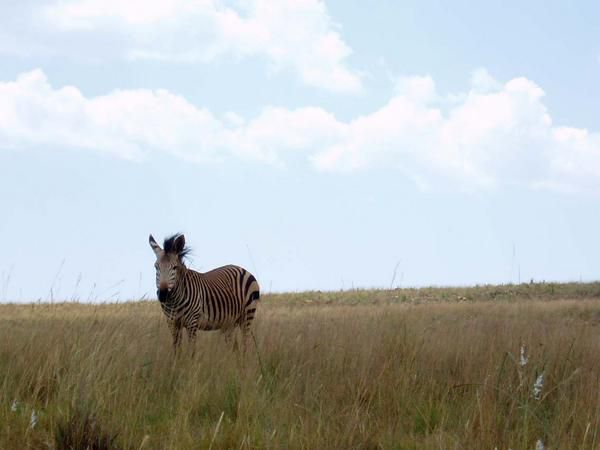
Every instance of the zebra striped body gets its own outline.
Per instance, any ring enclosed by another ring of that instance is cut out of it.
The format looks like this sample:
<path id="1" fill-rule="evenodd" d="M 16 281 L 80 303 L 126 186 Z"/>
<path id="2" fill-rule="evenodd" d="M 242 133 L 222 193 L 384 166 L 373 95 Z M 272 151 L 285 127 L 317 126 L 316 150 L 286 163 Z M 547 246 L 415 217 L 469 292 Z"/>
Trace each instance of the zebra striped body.
<path id="1" fill-rule="evenodd" d="M 171 293 L 167 301 L 161 302 L 161 307 L 168 321 L 178 323 L 180 327 L 185 327 L 193 338 L 198 329 L 202 330 L 229 329 L 239 325 L 243 330 L 248 328 L 254 317 L 256 309 L 255 301 L 259 299 L 259 288 L 255 277 L 243 268 L 231 265 L 218 268 L 206 273 L 201 273 L 188 269 L 183 272 L 182 278 Z"/>
<path id="2" fill-rule="evenodd" d="M 205 273 L 201 273 L 187 268 L 183 262 L 186 251 L 182 234 L 165 240 L 163 251 L 150 236 L 150 243 L 157 255 L 157 284 L 159 300 L 173 336 L 173 343 L 176 348 L 180 341 L 181 328 L 186 328 L 190 340 L 195 337 L 197 330 L 222 330 L 229 337 L 236 326 L 240 328 L 245 342 L 247 333 L 256 311 L 257 302 L 260 297 L 258 281 L 252 274 L 243 268 L 233 265 L 224 266 Z"/>

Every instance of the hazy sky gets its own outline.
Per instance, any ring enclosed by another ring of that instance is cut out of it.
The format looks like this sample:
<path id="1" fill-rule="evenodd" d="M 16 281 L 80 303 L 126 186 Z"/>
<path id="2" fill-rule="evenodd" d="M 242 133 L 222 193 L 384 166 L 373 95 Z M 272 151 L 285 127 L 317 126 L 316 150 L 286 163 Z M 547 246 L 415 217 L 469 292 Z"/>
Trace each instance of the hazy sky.
<path id="1" fill-rule="evenodd" d="M 189 265 L 202 271 L 227 263 L 242 264 L 257 275 L 264 291 L 497 283 L 537 280 L 588 280 L 600 278 L 600 2 L 511 1 L 497 2 L 437 1 L 193 0 L 24 0 L 0 4 L 0 235 L 4 241 L 0 259 L 0 300 L 75 299 L 110 300 L 154 296 L 154 255 L 147 243 L 149 232 L 159 239 L 181 230 L 193 250 Z"/>

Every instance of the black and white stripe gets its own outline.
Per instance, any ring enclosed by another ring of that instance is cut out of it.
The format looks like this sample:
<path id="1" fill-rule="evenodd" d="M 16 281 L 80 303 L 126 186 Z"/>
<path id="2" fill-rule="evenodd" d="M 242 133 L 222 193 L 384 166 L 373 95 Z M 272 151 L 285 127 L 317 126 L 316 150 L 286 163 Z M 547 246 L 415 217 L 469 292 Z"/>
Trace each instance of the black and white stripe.
<path id="1" fill-rule="evenodd" d="M 180 341 L 181 329 L 186 328 L 190 340 L 195 337 L 197 330 L 222 330 L 229 339 L 233 330 L 238 326 L 242 331 L 244 343 L 251 323 L 256 313 L 257 302 L 260 297 L 258 282 L 252 274 L 243 268 L 233 265 L 224 266 L 205 273 L 198 272 L 186 267 L 183 260 L 188 251 L 185 245 L 185 237 L 181 233 L 165 239 L 162 249 L 150 234 L 149 243 L 156 255 L 156 275 L 157 295 L 173 336 L 173 343 L 176 349 Z"/>

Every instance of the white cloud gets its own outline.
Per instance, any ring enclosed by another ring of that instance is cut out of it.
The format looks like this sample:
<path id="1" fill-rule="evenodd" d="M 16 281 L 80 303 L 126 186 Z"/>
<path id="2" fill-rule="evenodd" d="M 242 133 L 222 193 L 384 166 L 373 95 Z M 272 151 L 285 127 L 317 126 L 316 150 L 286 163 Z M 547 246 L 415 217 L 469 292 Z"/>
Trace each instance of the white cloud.
<path id="1" fill-rule="evenodd" d="M 592 190 L 600 192 L 600 133 L 576 128 L 555 127 L 543 103 L 544 92 L 538 85 L 524 78 L 516 78 L 504 84 L 497 82 L 487 72 L 480 70 L 473 76 L 471 88 L 466 92 L 446 100 L 436 93 L 431 77 L 411 77 L 399 81 L 396 95 L 382 108 L 349 124 L 349 132 L 343 140 L 313 156 L 316 166 L 323 170 L 351 170 L 376 166 L 395 166 L 410 178 L 424 180 L 449 179 L 466 188 L 489 187 L 514 184 L 568 190 Z"/>
<path id="2" fill-rule="evenodd" d="M 501 89 L 501 84 L 491 76 L 487 70 L 483 68 L 477 68 L 472 74 L 470 82 L 471 84 L 471 90 L 479 92 L 492 92 Z"/>
<path id="3" fill-rule="evenodd" d="M 48 0 L 42 8 L 36 0 L 23 0 L 9 10 L 10 15 L 0 19 L 0 28 L 6 29 L 0 36 L 10 40 L 10 45 L 0 45 L 0 53 L 39 52 L 42 47 L 52 53 L 62 53 L 87 59 L 98 60 L 113 58 L 142 59 L 188 63 L 213 61 L 222 57 L 237 58 L 258 57 L 267 61 L 270 71 L 293 71 L 305 84 L 335 92 L 356 92 L 362 89 L 361 75 L 348 67 L 347 60 L 352 51 L 341 37 L 338 26 L 332 21 L 323 0 L 241 0 L 235 1 L 205 0 Z M 19 17 L 18 25 L 12 23 L 13 17 Z"/>
<path id="4" fill-rule="evenodd" d="M 142 159 L 148 151 L 167 151 L 184 158 L 196 161 L 204 161 L 222 158 L 219 152 L 223 145 L 224 127 L 209 111 L 195 107 L 182 98 L 163 90 L 153 91 L 143 90 L 116 91 L 107 95 L 89 99 L 83 96 L 79 90 L 70 86 L 57 89 L 52 89 L 41 69 L 20 75 L 15 82 L 0 83 L 0 145 L 20 148 L 34 145 L 45 147 L 87 149 L 110 153 L 128 159 Z"/>
<path id="5" fill-rule="evenodd" d="M 299 153 L 305 157 L 307 153 L 339 142 L 347 133 L 348 126 L 340 122 L 331 114 L 320 108 L 308 107 L 292 110 L 281 108 L 267 107 L 258 116 L 232 131 L 230 135 L 230 142 L 234 153 L 243 157 L 256 159 L 272 163 L 282 163 L 290 153 Z"/>
<path id="6" fill-rule="evenodd" d="M 395 87 L 395 94 L 400 97 L 407 97 L 411 99 L 424 102 L 428 102 L 435 99 L 435 84 L 433 80 L 430 76 L 415 76 L 411 77 L 401 77 L 396 80 Z"/>
<path id="7" fill-rule="evenodd" d="M 319 107 L 306 107 L 293 110 L 267 106 L 255 118 L 245 118 L 233 112 L 217 117 L 208 110 L 196 107 L 181 97 L 165 91 L 138 90 L 116 91 L 100 97 L 87 98 L 75 87 L 53 88 L 39 69 L 19 76 L 16 81 L 0 83 L 0 147 L 23 148 L 33 146 L 84 149 L 106 152 L 125 158 L 141 159 L 154 152 L 166 152 L 194 162 L 243 159 L 278 165 L 293 165 L 300 161 L 310 161 L 318 170 L 348 172 L 376 167 L 396 168 L 400 175 L 415 181 L 421 186 L 433 187 L 441 181 L 471 189 L 508 185 L 524 185 L 534 188 L 600 192 L 600 132 L 554 125 L 543 102 L 544 91 L 530 80 L 519 77 L 502 84 L 481 71 L 473 77 L 470 89 L 449 99 L 437 93 L 431 77 L 409 77 L 399 81 L 397 91 L 383 107 L 347 122 L 338 120 L 334 115 Z"/>

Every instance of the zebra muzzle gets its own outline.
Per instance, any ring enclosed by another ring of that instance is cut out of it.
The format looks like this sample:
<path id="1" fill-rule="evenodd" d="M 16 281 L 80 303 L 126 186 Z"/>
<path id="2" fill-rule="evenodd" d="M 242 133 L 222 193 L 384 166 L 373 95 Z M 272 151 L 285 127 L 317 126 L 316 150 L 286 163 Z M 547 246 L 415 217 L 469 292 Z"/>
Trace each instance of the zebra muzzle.
<path id="1" fill-rule="evenodd" d="M 158 291 L 157 289 L 157 294 L 159 301 L 164 302 L 168 300 L 169 296 L 169 290 L 167 289 L 159 289 Z"/>

